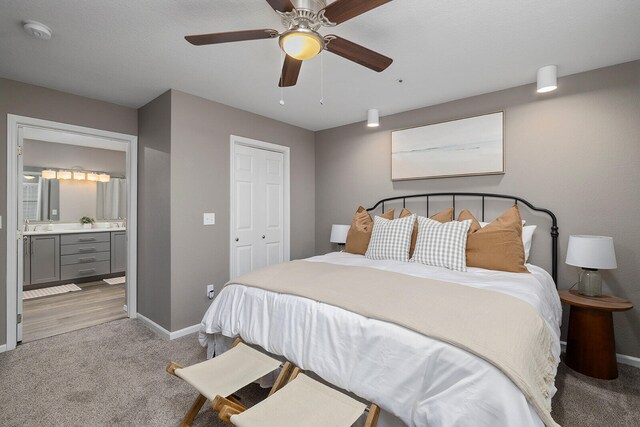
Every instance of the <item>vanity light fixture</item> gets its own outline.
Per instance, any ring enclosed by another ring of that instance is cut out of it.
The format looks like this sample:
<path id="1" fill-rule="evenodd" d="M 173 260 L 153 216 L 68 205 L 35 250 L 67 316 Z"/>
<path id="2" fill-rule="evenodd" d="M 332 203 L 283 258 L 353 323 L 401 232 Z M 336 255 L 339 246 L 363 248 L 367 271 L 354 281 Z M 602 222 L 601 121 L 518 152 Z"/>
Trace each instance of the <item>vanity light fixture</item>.
<path id="1" fill-rule="evenodd" d="M 367 113 L 367 126 L 370 127 L 378 127 L 379 125 L 379 113 L 377 109 L 369 109 Z"/>
<path id="2" fill-rule="evenodd" d="M 553 91 L 557 89 L 557 65 L 548 65 L 538 69 L 537 74 L 537 93 L 544 93 Z"/>
<path id="3" fill-rule="evenodd" d="M 96 182 L 99 181 L 99 174 L 98 174 L 94 172 L 88 172 L 86 178 L 88 181 L 92 181 Z"/>
<path id="4" fill-rule="evenodd" d="M 75 171 L 73 173 L 73 179 L 76 180 L 85 180 L 86 178 L 86 174 L 85 172 Z"/>
<path id="5" fill-rule="evenodd" d="M 41 174 L 42 178 L 47 179 L 56 179 L 56 177 L 57 175 L 55 170 L 47 169 L 45 170 L 43 170 Z"/>
<path id="6" fill-rule="evenodd" d="M 110 175 L 103 173 L 99 175 L 99 182 L 109 182 L 110 180 Z"/>
<path id="7" fill-rule="evenodd" d="M 62 170 L 57 172 L 57 179 L 62 180 L 67 180 L 72 179 L 72 175 L 71 171 L 68 171 Z"/>

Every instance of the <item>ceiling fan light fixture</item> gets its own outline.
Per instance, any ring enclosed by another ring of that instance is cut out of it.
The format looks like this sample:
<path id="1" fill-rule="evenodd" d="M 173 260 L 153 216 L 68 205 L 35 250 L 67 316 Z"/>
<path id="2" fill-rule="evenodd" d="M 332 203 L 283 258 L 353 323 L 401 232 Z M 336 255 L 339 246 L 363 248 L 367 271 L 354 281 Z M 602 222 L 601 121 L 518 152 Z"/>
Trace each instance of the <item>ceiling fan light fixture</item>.
<path id="1" fill-rule="evenodd" d="M 312 30 L 302 29 L 296 29 L 283 33 L 279 42 L 282 49 L 285 53 L 291 57 L 302 61 L 311 59 L 319 54 L 324 47 L 324 42 L 321 36 Z"/>

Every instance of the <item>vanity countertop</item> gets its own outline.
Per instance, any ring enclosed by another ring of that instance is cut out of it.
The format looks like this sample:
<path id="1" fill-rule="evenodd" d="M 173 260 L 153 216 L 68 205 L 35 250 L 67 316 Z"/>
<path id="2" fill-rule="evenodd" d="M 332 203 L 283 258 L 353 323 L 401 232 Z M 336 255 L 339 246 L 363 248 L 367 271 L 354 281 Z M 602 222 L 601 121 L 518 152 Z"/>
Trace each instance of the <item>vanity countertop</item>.
<path id="1" fill-rule="evenodd" d="M 53 235 L 89 233 L 110 232 L 115 232 L 126 231 L 125 227 L 117 227 L 112 228 L 102 228 L 80 229 L 62 229 L 30 231 L 23 232 L 23 236 L 44 235 Z"/>

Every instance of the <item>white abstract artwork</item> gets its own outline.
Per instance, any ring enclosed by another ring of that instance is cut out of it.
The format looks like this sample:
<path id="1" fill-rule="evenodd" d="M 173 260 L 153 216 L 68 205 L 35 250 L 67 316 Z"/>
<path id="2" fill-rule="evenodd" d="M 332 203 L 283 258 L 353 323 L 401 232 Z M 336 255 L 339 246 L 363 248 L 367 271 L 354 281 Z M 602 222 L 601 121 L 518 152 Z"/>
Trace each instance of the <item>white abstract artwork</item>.
<path id="1" fill-rule="evenodd" d="M 392 180 L 403 180 L 459 176 L 498 174 L 504 173 L 504 157 L 503 112 L 489 114 L 392 132 Z"/>

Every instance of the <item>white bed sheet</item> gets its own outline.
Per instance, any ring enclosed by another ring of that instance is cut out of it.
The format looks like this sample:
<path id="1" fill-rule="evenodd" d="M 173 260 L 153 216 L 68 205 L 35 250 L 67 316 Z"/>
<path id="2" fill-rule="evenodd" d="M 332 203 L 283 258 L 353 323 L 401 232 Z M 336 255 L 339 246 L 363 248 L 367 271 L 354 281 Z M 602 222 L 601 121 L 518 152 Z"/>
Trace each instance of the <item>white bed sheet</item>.
<path id="1" fill-rule="evenodd" d="M 228 285 L 208 308 L 201 325 L 200 343 L 208 348 L 209 357 L 213 354 L 216 343 L 221 344 L 220 334 L 229 337 L 240 336 L 248 342 L 256 344 L 273 354 L 281 355 L 304 369 L 311 370 L 330 383 L 377 404 L 410 426 L 543 426 L 541 420 L 520 391 L 500 370 L 489 363 L 461 349 L 390 323 L 367 318 L 340 308 L 299 297 L 238 285 Z M 372 261 L 362 256 L 344 253 L 332 253 L 307 260 L 368 267 L 443 280 L 512 295 L 532 305 L 545 318 L 554 338 L 553 353 L 558 363 L 560 351 L 559 339 L 561 316 L 561 304 L 552 279 L 546 271 L 534 265 L 527 265 L 532 274 L 507 273 L 474 268 L 465 273 L 455 272 L 442 268 L 392 261 Z M 385 415 L 381 420 L 380 427 L 394 423 Z M 550 399 L 557 389 L 550 385 Z"/>

